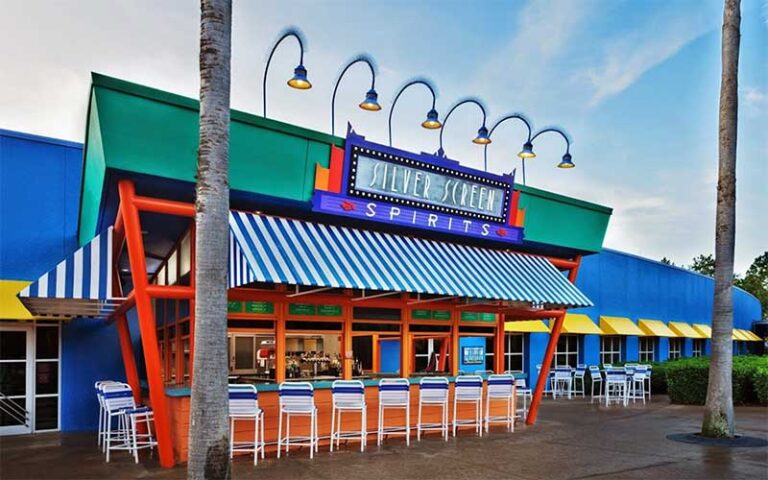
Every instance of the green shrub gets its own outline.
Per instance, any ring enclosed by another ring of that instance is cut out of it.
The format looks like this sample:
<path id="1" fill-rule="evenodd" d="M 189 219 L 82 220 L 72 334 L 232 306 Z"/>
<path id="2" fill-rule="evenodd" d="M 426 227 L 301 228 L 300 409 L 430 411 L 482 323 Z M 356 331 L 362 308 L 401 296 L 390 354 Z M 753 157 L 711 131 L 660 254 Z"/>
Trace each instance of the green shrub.
<path id="1" fill-rule="evenodd" d="M 667 391 L 673 403 L 701 405 L 705 403 L 708 383 L 710 361 L 709 357 L 679 359 L 667 362 L 662 369 L 665 373 L 667 385 Z M 748 356 L 734 356 L 732 376 L 733 402 L 738 405 L 752 403 L 759 403 L 768 404 L 768 357 Z M 654 368 L 654 376 L 658 372 Z"/>
<path id="2" fill-rule="evenodd" d="M 762 405 L 768 405 L 768 367 L 764 366 L 758 366 L 753 373 L 753 382 L 754 390 L 758 403 Z"/>

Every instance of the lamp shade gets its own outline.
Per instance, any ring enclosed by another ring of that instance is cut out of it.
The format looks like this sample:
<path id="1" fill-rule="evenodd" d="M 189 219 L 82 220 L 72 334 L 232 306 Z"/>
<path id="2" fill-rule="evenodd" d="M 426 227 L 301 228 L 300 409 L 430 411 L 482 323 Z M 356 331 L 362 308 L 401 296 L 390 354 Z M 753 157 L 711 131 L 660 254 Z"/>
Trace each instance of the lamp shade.
<path id="1" fill-rule="evenodd" d="M 533 146 L 531 142 L 527 142 L 523 145 L 523 149 L 518 153 L 518 157 L 523 158 L 534 158 L 537 156 L 536 155 L 533 151 Z"/>
<path id="2" fill-rule="evenodd" d="M 420 125 L 426 129 L 439 129 L 442 125 L 438 118 L 439 118 L 438 113 L 435 109 L 431 109 L 428 113 L 425 121 Z"/>
<path id="3" fill-rule="evenodd" d="M 294 76 L 286 82 L 290 87 L 303 90 L 312 88 L 312 86 L 307 77 L 307 71 L 305 67 L 300 64 L 294 70 Z"/>
<path id="4" fill-rule="evenodd" d="M 381 106 L 378 102 L 378 95 L 376 91 L 372 87 L 366 94 L 365 100 L 358 105 L 362 109 L 370 111 L 377 111 L 381 110 Z"/>
<path id="5" fill-rule="evenodd" d="M 473 139 L 473 143 L 484 145 L 492 143 L 487 129 L 484 125 L 478 130 L 477 136 Z"/>
<path id="6" fill-rule="evenodd" d="M 572 160 L 570 153 L 566 153 L 562 158 L 562 160 L 559 165 L 558 163 L 558 168 L 574 168 L 575 166 Z"/>

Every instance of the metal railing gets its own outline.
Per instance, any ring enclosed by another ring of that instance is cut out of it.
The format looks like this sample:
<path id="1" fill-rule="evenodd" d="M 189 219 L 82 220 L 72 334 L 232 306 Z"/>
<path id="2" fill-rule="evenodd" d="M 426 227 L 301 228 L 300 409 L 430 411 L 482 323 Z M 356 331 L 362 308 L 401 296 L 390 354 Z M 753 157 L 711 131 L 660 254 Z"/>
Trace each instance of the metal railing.
<path id="1" fill-rule="evenodd" d="M 27 427 L 29 427 L 30 421 L 30 413 L 12 399 L 11 399 L 0 391 L 0 411 L 8 416 L 20 425 Z"/>

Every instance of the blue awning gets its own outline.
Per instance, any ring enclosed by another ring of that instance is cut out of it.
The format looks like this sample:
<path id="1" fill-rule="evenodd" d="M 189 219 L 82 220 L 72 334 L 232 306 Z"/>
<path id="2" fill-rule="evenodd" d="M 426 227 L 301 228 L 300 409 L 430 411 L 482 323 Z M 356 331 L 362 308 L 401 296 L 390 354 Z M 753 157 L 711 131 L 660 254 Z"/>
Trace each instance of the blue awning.
<path id="1" fill-rule="evenodd" d="M 411 237 L 242 212 L 230 212 L 230 253 L 229 288 L 256 282 L 265 282 L 306 286 L 404 292 L 487 300 L 518 302 L 538 306 L 565 308 L 591 306 L 591 301 L 545 258 L 499 250 L 462 245 Z"/>
<path id="2" fill-rule="evenodd" d="M 44 274 L 18 294 L 21 301 L 34 316 L 41 317 L 107 317 L 123 299 L 112 297 L 112 243 L 113 229 L 110 227 L 60 262 L 55 268 Z"/>

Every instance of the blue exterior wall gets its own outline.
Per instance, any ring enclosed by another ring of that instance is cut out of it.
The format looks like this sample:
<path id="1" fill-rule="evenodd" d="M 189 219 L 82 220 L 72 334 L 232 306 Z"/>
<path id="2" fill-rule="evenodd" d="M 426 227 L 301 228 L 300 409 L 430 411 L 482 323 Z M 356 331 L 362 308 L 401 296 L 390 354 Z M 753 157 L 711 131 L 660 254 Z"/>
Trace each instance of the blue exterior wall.
<path id="1" fill-rule="evenodd" d="M 74 143 L 0 129 L 0 279 L 33 281 L 52 268 L 78 247 L 77 226 L 81 187 L 82 145 Z M 62 431 L 96 430 L 98 408 L 94 393 L 94 381 L 107 378 L 125 380 L 116 327 L 101 321 L 86 319 L 76 319 L 62 323 L 60 422 Z M 138 332 L 134 319 L 131 332 Z"/>
<path id="2" fill-rule="evenodd" d="M 34 280 L 57 264 L 61 259 L 77 248 L 77 225 L 81 182 L 82 146 L 78 144 L 4 130 L 0 130 L 0 222 L 0 280 Z"/>

